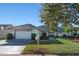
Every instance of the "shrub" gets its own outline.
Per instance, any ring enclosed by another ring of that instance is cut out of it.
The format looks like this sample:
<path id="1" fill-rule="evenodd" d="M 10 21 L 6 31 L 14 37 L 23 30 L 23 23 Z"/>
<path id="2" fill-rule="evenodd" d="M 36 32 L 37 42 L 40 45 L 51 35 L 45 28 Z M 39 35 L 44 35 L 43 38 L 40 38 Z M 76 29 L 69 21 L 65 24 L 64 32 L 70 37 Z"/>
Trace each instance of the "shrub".
<path id="1" fill-rule="evenodd" d="M 44 32 L 43 32 L 41 37 L 39 38 L 42 39 L 47 39 L 48 38 L 46 33 Z"/>
<path id="2" fill-rule="evenodd" d="M 79 38 L 79 34 L 78 33 L 77 38 Z"/>
<path id="3" fill-rule="evenodd" d="M 13 34 L 12 33 L 8 33 L 7 36 L 7 38 L 8 40 L 13 38 Z"/>
<path id="4" fill-rule="evenodd" d="M 63 37 L 67 37 L 64 33 L 63 36 Z"/>
<path id="5" fill-rule="evenodd" d="M 42 34 L 43 37 L 46 37 L 47 35 L 44 31 Z"/>
<path id="6" fill-rule="evenodd" d="M 34 33 L 33 32 L 31 36 L 32 40 L 35 40 L 36 34 Z"/>

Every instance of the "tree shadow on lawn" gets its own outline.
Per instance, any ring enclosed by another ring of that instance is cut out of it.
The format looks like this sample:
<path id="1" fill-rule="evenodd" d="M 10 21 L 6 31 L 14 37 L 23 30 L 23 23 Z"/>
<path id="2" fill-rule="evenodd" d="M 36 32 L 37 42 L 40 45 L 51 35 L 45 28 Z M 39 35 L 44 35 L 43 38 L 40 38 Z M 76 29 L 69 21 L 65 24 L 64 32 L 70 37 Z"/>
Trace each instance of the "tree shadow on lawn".
<path id="1" fill-rule="evenodd" d="M 45 45 L 52 44 L 64 44 L 62 42 L 56 39 L 57 40 L 40 40 L 40 45 L 44 45 L 43 44 Z M 38 43 L 34 40 L 29 44 L 36 44 Z"/>
<path id="2" fill-rule="evenodd" d="M 55 53 L 55 55 L 62 56 L 79 56 L 79 53 Z"/>

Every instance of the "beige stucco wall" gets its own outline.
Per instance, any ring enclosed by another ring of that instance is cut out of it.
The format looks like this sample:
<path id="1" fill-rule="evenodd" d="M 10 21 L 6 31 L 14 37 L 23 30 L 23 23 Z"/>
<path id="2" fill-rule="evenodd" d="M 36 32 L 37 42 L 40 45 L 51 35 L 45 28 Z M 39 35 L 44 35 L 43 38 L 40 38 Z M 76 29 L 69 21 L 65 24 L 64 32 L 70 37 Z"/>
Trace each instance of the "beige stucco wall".
<path id="1" fill-rule="evenodd" d="M 37 29 L 35 29 L 32 31 L 32 32 L 40 35 L 41 37 L 43 32 Z"/>

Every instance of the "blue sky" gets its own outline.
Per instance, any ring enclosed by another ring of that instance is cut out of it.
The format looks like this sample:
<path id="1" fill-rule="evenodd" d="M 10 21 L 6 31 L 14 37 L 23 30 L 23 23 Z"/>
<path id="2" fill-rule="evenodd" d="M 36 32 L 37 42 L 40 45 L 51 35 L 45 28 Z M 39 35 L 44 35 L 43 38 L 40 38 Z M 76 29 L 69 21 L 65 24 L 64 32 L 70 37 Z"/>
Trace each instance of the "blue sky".
<path id="1" fill-rule="evenodd" d="M 39 26 L 43 24 L 41 22 L 40 19 L 39 15 L 40 11 L 39 13 L 41 5 L 39 4 L 29 4 L 25 3 L 27 4 L 0 4 L 0 24 L 13 24 L 14 26 L 24 24 L 28 24 L 28 23 L 32 24 L 36 26 Z"/>

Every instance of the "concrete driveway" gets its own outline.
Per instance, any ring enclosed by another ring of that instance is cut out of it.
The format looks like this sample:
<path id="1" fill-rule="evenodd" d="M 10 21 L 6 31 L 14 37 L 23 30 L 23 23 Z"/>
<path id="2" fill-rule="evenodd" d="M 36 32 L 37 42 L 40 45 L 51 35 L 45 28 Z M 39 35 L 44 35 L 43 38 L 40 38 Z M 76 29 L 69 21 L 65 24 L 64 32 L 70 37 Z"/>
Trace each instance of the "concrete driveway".
<path id="1" fill-rule="evenodd" d="M 14 54 L 20 55 L 26 45 L 27 44 L 31 41 L 30 40 L 24 39 L 14 39 L 10 40 L 6 41 L 8 40 L 0 40 L 0 55 L 9 55 L 7 54 L 12 55 L 16 55 Z"/>

